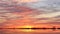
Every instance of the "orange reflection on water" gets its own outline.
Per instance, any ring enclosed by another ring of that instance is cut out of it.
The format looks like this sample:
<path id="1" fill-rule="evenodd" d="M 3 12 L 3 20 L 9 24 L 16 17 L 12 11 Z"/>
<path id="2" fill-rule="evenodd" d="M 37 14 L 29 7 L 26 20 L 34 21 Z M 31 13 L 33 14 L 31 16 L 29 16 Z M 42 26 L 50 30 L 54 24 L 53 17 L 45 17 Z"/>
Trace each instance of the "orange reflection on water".
<path id="1" fill-rule="evenodd" d="M 24 29 L 19 31 L 26 32 L 34 32 L 34 30 L 30 29 Z"/>
<path id="2" fill-rule="evenodd" d="M 0 29 L 0 33 L 1 32 L 8 34 L 18 34 L 16 33 L 21 34 L 30 34 L 35 33 L 33 34 L 41 33 L 39 34 L 44 33 L 49 33 L 47 34 L 52 33 L 60 33 L 60 30 L 56 30 L 46 29 L 35 29 L 37 30 L 33 29 Z"/>

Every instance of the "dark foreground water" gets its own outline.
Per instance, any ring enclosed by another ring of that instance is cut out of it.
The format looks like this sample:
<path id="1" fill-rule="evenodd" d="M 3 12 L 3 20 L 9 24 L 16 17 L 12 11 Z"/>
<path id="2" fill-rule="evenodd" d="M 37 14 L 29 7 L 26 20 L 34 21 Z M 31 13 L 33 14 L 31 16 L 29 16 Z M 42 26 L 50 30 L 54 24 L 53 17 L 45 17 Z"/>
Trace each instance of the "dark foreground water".
<path id="1" fill-rule="evenodd" d="M 60 30 L 56 30 L 48 29 L 0 29 L 0 34 L 60 34 Z"/>

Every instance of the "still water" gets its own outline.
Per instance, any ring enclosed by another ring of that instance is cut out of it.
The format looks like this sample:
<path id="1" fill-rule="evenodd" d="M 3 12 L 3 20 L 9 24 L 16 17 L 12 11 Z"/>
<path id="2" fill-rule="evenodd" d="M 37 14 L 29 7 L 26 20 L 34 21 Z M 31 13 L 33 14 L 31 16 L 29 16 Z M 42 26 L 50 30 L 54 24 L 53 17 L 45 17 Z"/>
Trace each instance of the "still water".
<path id="1" fill-rule="evenodd" d="M 0 34 L 60 34 L 60 30 L 56 30 L 48 29 L 0 29 Z"/>

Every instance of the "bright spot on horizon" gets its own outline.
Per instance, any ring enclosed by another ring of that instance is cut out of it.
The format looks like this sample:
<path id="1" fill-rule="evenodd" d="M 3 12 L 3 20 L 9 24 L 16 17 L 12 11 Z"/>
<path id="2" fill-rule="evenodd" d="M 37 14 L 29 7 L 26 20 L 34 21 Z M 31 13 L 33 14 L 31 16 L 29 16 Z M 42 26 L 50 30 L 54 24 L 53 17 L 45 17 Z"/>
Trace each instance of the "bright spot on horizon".
<path id="1" fill-rule="evenodd" d="M 25 26 L 22 26 L 22 28 L 33 28 L 33 26 L 27 26 L 29 25 Z"/>
<path id="2" fill-rule="evenodd" d="M 23 29 L 20 31 L 27 32 L 33 32 L 35 30 L 29 29 Z M 23 26 L 20 28 L 33 28 L 33 26 L 32 26 L 26 25 L 28 26 Z"/>

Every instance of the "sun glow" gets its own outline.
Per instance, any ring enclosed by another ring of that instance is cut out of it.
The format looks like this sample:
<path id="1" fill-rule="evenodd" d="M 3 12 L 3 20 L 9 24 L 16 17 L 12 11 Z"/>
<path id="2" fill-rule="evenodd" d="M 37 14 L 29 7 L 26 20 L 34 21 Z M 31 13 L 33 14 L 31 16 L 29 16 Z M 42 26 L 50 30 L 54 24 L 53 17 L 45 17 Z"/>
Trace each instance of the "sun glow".
<path id="1" fill-rule="evenodd" d="M 26 25 L 28 26 L 23 26 L 20 28 L 26 28 L 21 30 L 21 31 L 26 32 L 31 32 L 35 31 L 30 28 L 33 28 L 33 26 Z M 26 29 L 27 28 L 28 28 L 30 29 Z"/>
<path id="2" fill-rule="evenodd" d="M 22 28 L 33 28 L 33 26 L 22 26 Z"/>

